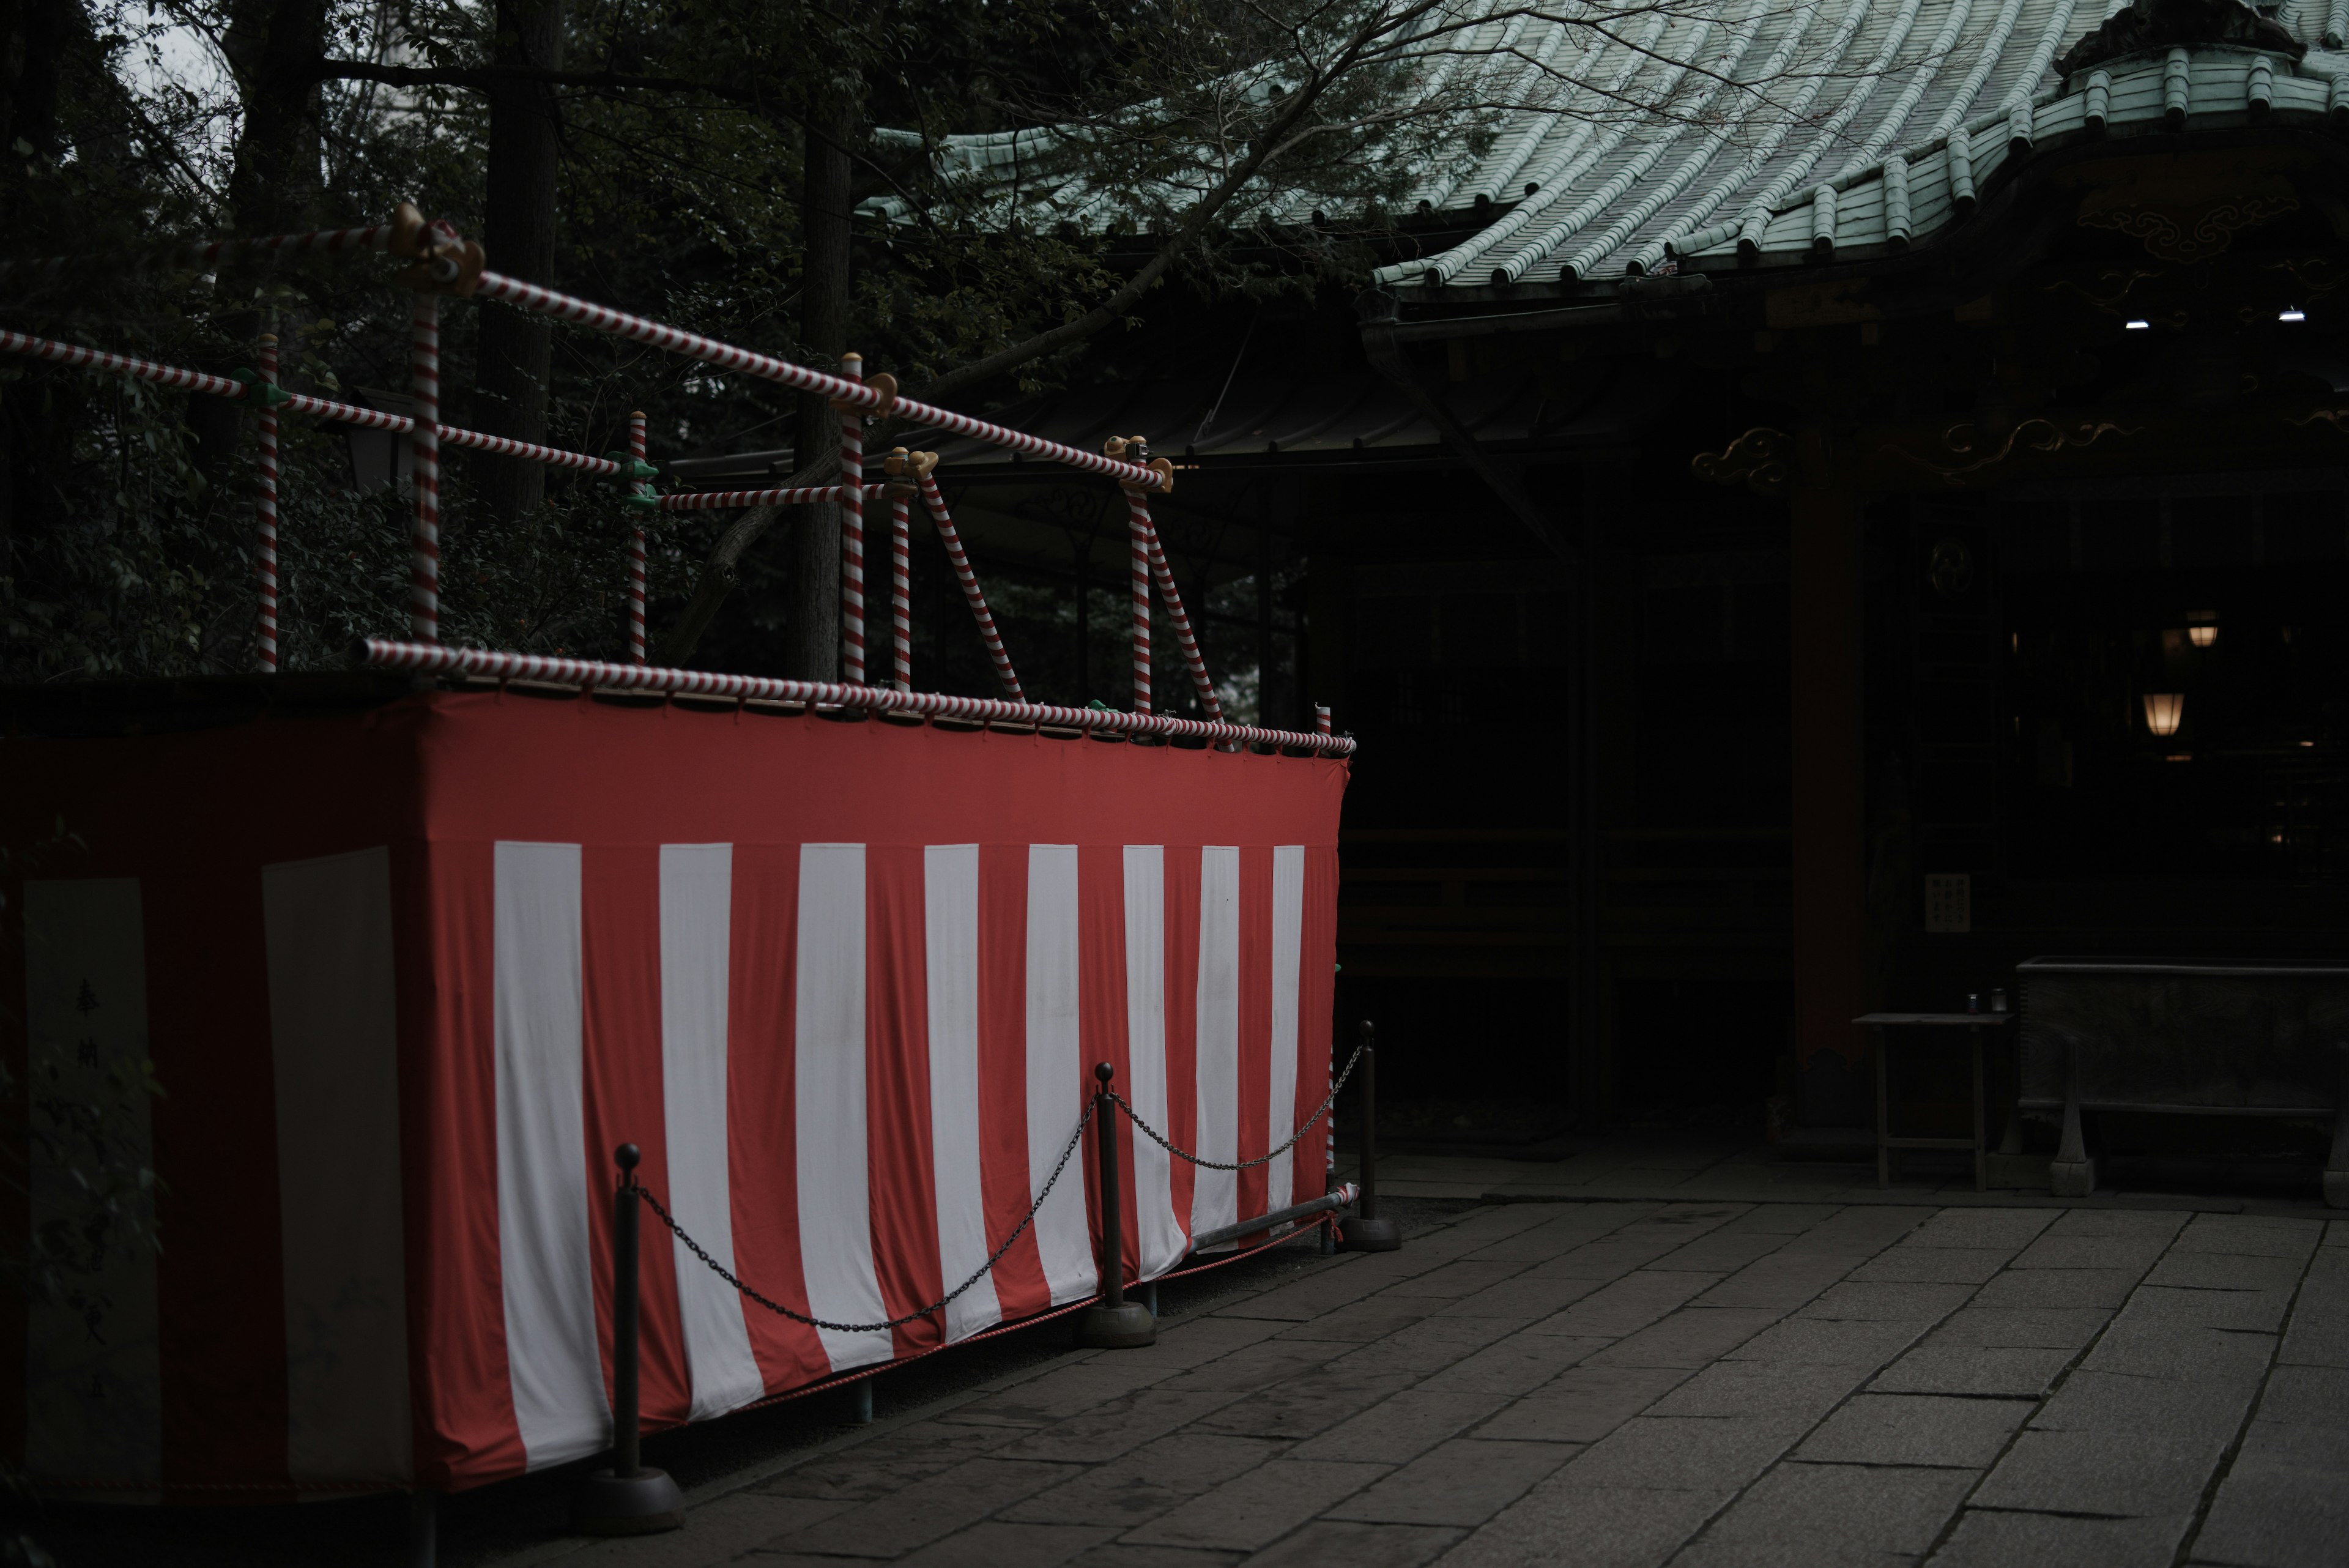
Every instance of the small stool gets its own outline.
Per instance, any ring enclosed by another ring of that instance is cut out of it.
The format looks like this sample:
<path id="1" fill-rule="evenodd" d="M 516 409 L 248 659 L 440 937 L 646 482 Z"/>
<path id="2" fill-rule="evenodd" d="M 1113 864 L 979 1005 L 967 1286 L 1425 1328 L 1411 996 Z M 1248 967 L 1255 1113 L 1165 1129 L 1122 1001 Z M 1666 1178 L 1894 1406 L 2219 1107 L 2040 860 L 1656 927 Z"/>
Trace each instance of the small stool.
<path id="1" fill-rule="evenodd" d="M 2015 1013 L 1941 1013 L 1870 1012 L 1853 1021 L 1872 1028 L 1876 1059 L 1876 1138 L 1879 1189 L 1889 1188 L 1892 1151 L 1905 1149 L 1970 1150 L 1973 1156 L 1976 1191 L 1986 1190 L 1986 1111 L 1984 1087 L 1985 1048 L 1990 1032 L 2016 1021 Z M 1889 1129 L 1887 1026 L 1962 1027 L 1968 1029 L 1972 1051 L 1973 1134 L 1968 1138 L 1894 1137 Z"/>

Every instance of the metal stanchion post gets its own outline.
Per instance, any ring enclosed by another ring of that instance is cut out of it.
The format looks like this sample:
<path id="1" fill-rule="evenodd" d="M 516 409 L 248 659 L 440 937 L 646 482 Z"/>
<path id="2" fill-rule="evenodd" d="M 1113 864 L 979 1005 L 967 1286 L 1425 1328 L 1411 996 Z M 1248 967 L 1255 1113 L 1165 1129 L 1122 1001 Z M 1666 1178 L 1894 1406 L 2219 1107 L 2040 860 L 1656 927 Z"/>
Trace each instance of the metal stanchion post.
<path id="1" fill-rule="evenodd" d="M 421 1488 L 410 1493 L 408 1519 L 408 1545 L 407 1568 L 437 1568 L 437 1493 Z"/>
<path id="2" fill-rule="evenodd" d="M 1396 1222 L 1378 1216 L 1376 1191 L 1376 1056 L 1373 1023 L 1365 1019 L 1361 1023 L 1361 1061 L 1356 1071 L 1361 1090 L 1357 1114 L 1360 1126 L 1360 1200 L 1357 1217 L 1343 1223 L 1343 1250 L 1357 1251 L 1383 1251 L 1399 1250 L 1402 1238 Z"/>
<path id="3" fill-rule="evenodd" d="M 615 1152 L 621 1177 L 615 1199 L 614 1342 L 614 1464 L 589 1473 L 574 1511 L 574 1525 L 585 1532 L 613 1535 L 651 1533 L 678 1528 L 684 1523 L 682 1493 L 665 1471 L 642 1466 L 640 1457 L 638 1351 L 638 1239 L 640 1212 L 634 1173 L 641 1158 L 637 1145 L 623 1143 Z"/>
<path id="4" fill-rule="evenodd" d="M 1117 1142 L 1110 1089 L 1115 1069 L 1105 1061 L 1096 1065 L 1095 1075 L 1100 1087 L 1094 1098 L 1094 1127 L 1100 1164 L 1099 1188 L 1102 1208 L 1101 1299 L 1078 1315 L 1076 1344 L 1085 1348 L 1137 1348 L 1155 1343 L 1156 1317 L 1145 1304 L 1125 1300 L 1123 1275 L 1122 1199 L 1118 1178 Z"/>

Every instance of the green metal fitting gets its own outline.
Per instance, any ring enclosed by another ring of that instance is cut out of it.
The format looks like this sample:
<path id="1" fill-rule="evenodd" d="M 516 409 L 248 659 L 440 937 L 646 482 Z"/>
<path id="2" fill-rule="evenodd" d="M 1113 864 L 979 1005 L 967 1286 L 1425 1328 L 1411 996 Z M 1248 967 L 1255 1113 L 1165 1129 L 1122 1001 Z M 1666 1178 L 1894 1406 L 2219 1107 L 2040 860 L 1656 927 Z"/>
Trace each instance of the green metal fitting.
<path id="1" fill-rule="evenodd" d="M 635 459 L 624 452 L 616 451 L 604 453 L 606 460 L 618 464 L 622 472 L 617 477 L 636 481 L 648 481 L 657 476 L 659 471 L 657 466 L 642 460 Z"/>
<path id="2" fill-rule="evenodd" d="M 292 394 L 276 383 L 264 380 L 255 370 L 241 368 L 229 371 L 228 379 L 243 383 L 247 388 L 249 400 L 257 402 L 264 408 L 275 408 L 289 400 Z"/>
<path id="3" fill-rule="evenodd" d="M 633 491 L 622 493 L 621 499 L 622 504 L 642 510 L 657 512 L 659 508 L 659 497 L 654 493 Z"/>

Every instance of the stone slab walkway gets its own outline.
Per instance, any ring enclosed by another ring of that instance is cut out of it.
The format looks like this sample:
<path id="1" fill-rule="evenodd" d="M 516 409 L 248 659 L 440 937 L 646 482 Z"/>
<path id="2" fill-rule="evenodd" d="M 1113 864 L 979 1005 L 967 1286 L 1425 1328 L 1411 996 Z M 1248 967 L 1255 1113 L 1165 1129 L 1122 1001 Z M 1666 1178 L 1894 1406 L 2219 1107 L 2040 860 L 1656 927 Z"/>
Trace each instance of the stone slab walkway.
<path id="1" fill-rule="evenodd" d="M 688 1530 L 650 1541 L 550 1543 L 509 1561 L 577 1568 L 848 1568 L 858 1563 L 1164 1568 L 1321 1563 L 1353 1568 L 1832 1564 L 2338 1567 L 2349 1542 L 2349 1223 L 2302 1216 L 1888 1204 L 1588 1201 L 1482 1207 L 1414 1236 L 1400 1253 L 1329 1259 L 1287 1284 L 1168 1325 L 1150 1350 L 1068 1355 L 728 1487 L 702 1488 Z"/>

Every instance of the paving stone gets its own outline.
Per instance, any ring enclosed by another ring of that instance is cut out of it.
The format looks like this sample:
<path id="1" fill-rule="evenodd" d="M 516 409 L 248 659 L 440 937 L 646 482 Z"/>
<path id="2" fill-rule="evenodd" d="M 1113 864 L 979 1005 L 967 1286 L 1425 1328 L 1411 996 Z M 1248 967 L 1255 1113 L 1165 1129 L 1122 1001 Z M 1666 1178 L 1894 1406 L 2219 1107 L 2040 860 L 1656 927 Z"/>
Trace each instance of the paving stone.
<path id="1" fill-rule="evenodd" d="M 1332 1361 L 1348 1349 L 1344 1345 L 1330 1342 L 1272 1339 L 1249 1345 L 1196 1366 L 1157 1386 L 1172 1392 L 1251 1392 Z"/>
<path id="2" fill-rule="evenodd" d="M 2323 1244 L 2326 1246 L 2349 1247 L 2349 1220 L 2328 1220 Z"/>
<path id="3" fill-rule="evenodd" d="M 2108 1268 L 2010 1268 L 1982 1285 L 1970 1304 L 1982 1307 L 2086 1308 L 2111 1312 L 2120 1308 L 2142 1274 L 2140 1270 Z"/>
<path id="4" fill-rule="evenodd" d="M 1977 1506 L 1994 1509 L 2124 1517 L 2189 1517 L 2234 1432 L 2240 1407 L 2199 1422 L 2178 1416 L 2133 1429 L 2101 1424 L 2089 1429 L 2042 1429 L 2034 1424 L 2023 1431 L 1971 1499 Z"/>
<path id="5" fill-rule="evenodd" d="M 1803 1441 L 1795 1457 L 1806 1460 L 1850 1464 L 1986 1469 L 1996 1459 L 2011 1434 L 2035 1407 L 2032 1401 L 1864 1393 L 1845 1403 Z"/>
<path id="6" fill-rule="evenodd" d="M 1196 1430 L 1268 1438 L 1302 1438 L 1317 1435 L 1418 1382 L 1418 1375 L 1408 1370 L 1381 1374 L 1326 1368 L 1290 1378 L 1239 1398 L 1198 1421 Z"/>
<path id="7" fill-rule="evenodd" d="M 2349 1370 L 2279 1366 L 2263 1389 L 2259 1407 L 2194 1543 L 2194 1560 L 2276 1568 L 2339 1568 L 2349 1536 L 2349 1491 L 2341 1482 L 2349 1470 Z"/>
<path id="8" fill-rule="evenodd" d="M 1926 1344 L 1910 1350 L 1877 1376 L 1868 1387 L 1874 1392 L 1940 1394 L 1981 1397 L 2003 1397 L 2041 1398 L 2075 1353 L 2067 1349 L 2016 1348 L 1993 1349 L 1961 1345 Z"/>
<path id="9" fill-rule="evenodd" d="M 1530 1322 L 1545 1317 L 1589 1295 L 1599 1282 L 1586 1278 L 1567 1279 L 1543 1275 L 1537 1270 L 1493 1285 L 1473 1294 L 1434 1306 L 1435 1314 L 1448 1316 L 1497 1316 Z"/>
<path id="10" fill-rule="evenodd" d="M 2115 1269 L 2140 1274 L 2154 1266 L 2167 1248 L 2164 1237 L 2142 1234 L 2120 1236 L 2076 1235 L 2058 1232 L 2044 1235 L 2014 1255 L 2011 1267 L 2021 1270 L 2058 1269 Z"/>
<path id="11" fill-rule="evenodd" d="M 1075 1467 L 1037 1462 L 978 1459 L 968 1460 L 895 1494 L 859 1504 L 777 1541 L 773 1545 L 788 1551 L 871 1557 L 898 1557 L 1071 1478 Z"/>
<path id="12" fill-rule="evenodd" d="M 1247 1551 L 1258 1550 L 1389 1472 L 1390 1467 L 1376 1464 L 1279 1459 L 1243 1474 L 1133 1530 L 1124 1539 L 1138 1543 L 1189 1545 Z"/>
<path id="13" fill-rule="evenodd" d="M 2013 1248 L 1929 1246 L 1912 1241 L 1892 1247 L 1859 1266 L 1847 1276 L 1848 1281 L 1872 1282 L 1909 1282 L 1936 1285 L 1979 1285 L 2002 1269 L 2013 1252 Z"/>
<path id="14" fill-rule="evenodd" d="M 1376 1295 L 1351 1302 L 1321 1315 L 1279 1329 L 1277 1337 L 1287 1339 L 1307 1339 L 1364 1342 L 1381 1338 L 1420 1320 L 1440 1304 L 1434 1301 L 1396 1298 L 1383 1292 Z"/>
<path id="15" fill-rule="evenodd" d="M 1790 1241 L 1783 1252 L 1796 1255 L 1838 1255 L 1856 1259 L 1870 1256 L 1909 1234 L 1934 1217 L 1937 1210 L 1881 1205 L 1861 1205 L 1847 1208 L 1816 1225 L 1808 1228 Z"/>
<path id="16" fill-rule="evenodd" d="M 1934 1568 L 2170 1568 L 2178 1543 L 2189 1521 L 2187 1517 L 2097 1519 L 1968 1508 L 1949 1540 L 1930 1559 Z"/>
<path id="17" fill-rule="evenodd" d="M 1841 1205 L 1774 1201 L 1761 1204 L 1723 1224 L 1714 1234 L 1746 1233 L 1790 1236 L 1807 1231 L 1841 1211 Z"/>
<path id="18" fill-rule="evenodd" d="M 1332 1519 L 1364 1519 L 1390 1523 L 1441 1523 L 1444 1526 L 1475 1526 L 1483 1523 L 1574 1458 L 1574 1445 L 1470 1438 L 1447 1440 L 1330 1511 Z"/>
<path id="19" fill-rule="evenodd" d="M 1925 1325 L 1918 1322 L 1795 1317 L 1781 1321 L 1727 1354 L 1727 1359 L 1821 1364 L 1872 1369 L 1885 1365 L 1905 1351 L 1923 1332 Z"/>
<path id="20" fill-rule="evenodd" d="M 2272 1335 L 2194 1326 L 2173 1327 L 2116 1322 L 2080 1362 L 2083 1372 L 2175 1381 L 2182 1385 L 2229 1385 L 2255 1389 L 2271 1359 L 2276 1343 Z"/>
<path id="21" fill-rule="evenodd" d="M 1567 1445 L 1536 1441 L 1514 1441 L 1476 1438 L 1450 1439 L 1354 1495 L 1330 1511 L 1330 1517 L 1361 1521 L 1434 1525 L 1473 1526 L 1485 1522 L 1567 1463 L 1578 1450 Z"/>
<path id="22" fill-rule="evenodd" d="M 1919 1556 L 1930 1547 L 1972 1483 L 1971 1471 L 1789 1462 L 1776 1467 L 1762 1478 L 1673 1560 L 1675 1568 L 1878 1568 Z"/>
<path id="23" fill-rule="evenodd" d="M 2172 1243 L 2173 1252 L 2208 1252 L 2239 1255 L 2260 1255 L 2304 1261 L 2325 1235 L 2327 1222 L 2322 1220 L 2265 1215 L 2199 1214 L 2192 1217 Z"/>
<path id="24" fill-rule="evenodd" d="M 1590 1203 L 1572 1205 L 1566 1212 L 1543 1215 L 1540 1206 L 1520 1206 L 1528 1216 L 1538 1217 L 1538 1222 L 1505 1239 L 1494 1241 L 1467 1254 L 1468 1261 L 1483 1262 L 1511 1262 L 1521 1266 L 1547 1261 L 1636 1222 L 1659 1210 L 1662 1205 L 1651 1203 L 1629 1204 Z"/>
<path id="25" fill-rule="evenodd" d="M 1162 1322 L 1159 1336 L 1153 1345 L 1137 1349 L 1103 1353 L 1145 1366 L 1164 1366 L 1173 1370 L 1187 1370 L 1267 1339 L 1279 1333 L 1280 1321 L 1246 1319 L 1216 1315 L 1185 1316 Z"/>
<path id="26" fill-rule="evenodd" d="M 1628 1234 L 1620 1232 L 1590 1241 L 1534 1265 L 1528 1273 L 1545 1279 L 1611 1281 L 1647 1266 L 1687 1243 L 1686 1235 L 1637 1231 Z"/>
<path id="27" fill-rule="evenodd" d="M 1671 1557 L 1733 1493 L 1729 1488 L 1595 1487 L 1567 1481 L 1568 1470 L 1541 1484 L 1438 1561 L 1441 1568 L 1655 1568 Z"/>
<path id="28" fill-rule="evenodd" d="M 1665 1488 L 1742 1487 L 1785 1454 L 1811 1425 L 1806 1414 L 1796 1412 L 1717 1417 L 1636 1416 L 1578 1455 L 1568 1469 L 1575 1485 Z"/>
<path id="29" fill-rule="evenodd" d="M 2037 1348 L 2076 1350 L 2093 1340 L 2109 1320 L 2109 1314 L 2097 1309 L 2024 1307 L 1988 1307 L 1971 1303 L 1949 1315 L 1933 1332 L 1930 1344 L 1998 1349 Z"/>
<path id="30" fill-rule="evenodd" d="M 1509 1403 L 1504 1395 L 1458 1391 L 1448 1379 L 1403 1390 L 1289 1450 L 1295 1458 L 1404 1464 L 1435 1444 L 1499 1412 Z"/>
<path id="31" fill-rule="evenodd" d="M 1749 1264 L 1785 1245 L 1788 1237 L 1784 1233 L 1731 1231 L 1726 1225 L 1658 1259 L 1657 1268 L 1670 1272 L 1698 1272 L 1725 1275 Z"/>
<path id="32" fill-rule="evenodd" d="M 1005 1564 L 1019 1563 L 1023 1568 L 1056 1568 L 1086 1550 L 1104 1543 L 1117 1532 L 1111 1527 L 987 1521 L 924 1548 L 900 1560 L 908 1568 L 1001 1568 Z"/>
<path id="33" fill-rule="evenodd" d="M 1537 1332 L 1583 1336 L 1618 1337 L 1636 1332 L 1661 1319 L 1713 1285 L 1715 1275 L 1641 1269 L 1597 1289 L 1537 1324 Z"/>
<path id="34" fill-rule="evenodd" d="M 1695 1300 L 1698 1305 L 1766 1309 L 1788 1313 L 1806 1303 L 1850 1272 L 1857 1261 L 1839 1252 L 1800 1253 L 1783 1249 L 1738 1271 Z"/>
<path id="35" fill-rule="evenodd" d="M 1506 1407 L 1477 1429 L 1479 1437 L 1581 1443 L 1595 1442 L 1656 1402 L 1688 1376 L 1679 1369 L 1578 1366 Z"/>
<path id="36" fill-rule="evenodd" d="M 1233 1568 L 1243 1561 L 1246 1553 L 1161 1546 L 1142 1546 L 1113 1542 L 1087 1551 L 1072 1560 L 1068 1568 Z M 765 1564 L 755 1564 L 752 1568 L 765 1568 Z"/>
<path id="37" fill-rule="evenodd" d="M 1522 1320 L 1477 1316 L 1431 1316 L 1375 1342 L 1351 1349 L 1330 1365 L 1337 1369 L 1374 1373 L 1406 1370 L 1424 1376 L 1445 1368 L 1495 1341 L 1530 1325 Z"/>
<path id="38" fill-rule="evenodd" d="M 1687 1307 L 1588 1357 L 1594 1364 L 1696 1368 L 1714 1360 L 1769 1327 L 1781 1315 L 1772 1310 L 1722 1307 Z"/>
<path id="39" fill-rule="evenodd" d="M 2165 1245 L 2182 1229 L 2190 1215 L 2174 1210 L 2145 1208 L 2116 1209 L 2066 1209 L 2049 1229 L 2047 1235 L 2055 1236 L 2157 1238 Z"/>
<path id="40" fill-rule="evenodd" d="M 1850 1278 L 1829 1287 L 1797 1312 L 1800 1317 L 1812 1319 L 1885 1322 L 1936 1323 L 1965 1303 L 1975 1293 L 1971 1284 L 1866 1282 Z"/>
<path id="41" fill-rule="evenodd" d="M 654 1537 L 634 1537 L 603 1541 L 564 1556 L 563 1562 L 585 1568 L 709 1568 L 793 1534 L 854 1504 L 843 1501 L 827 1501 L 746 1491 L 734 1493 L 691 1510 L 689 1530 Z M 751 1559 L 766 1568 L 773 1559 Z"/>
<path id="42" fill-rule="evenodd" d="M 1447 1238 L 1490 1245 L 1549 1226 L 1586 1223 L 1614 1225 L 1640 1217 L 1655 1205 L 1630 1206 L 1633 1212 L 1607 1212 L 1608 1206 L 1582 1203 L 1566 1204 L 1495 1204 L 1469 1211 L 1458 1217 L 1438 1233 Z"/>
<path id="43" fill-rule="evenodd" d="M 886 1496 L 947 1470 L 972 1457 L 995 1451 L 1024 1437 L 1030 1428 L 999 1425 L 958 1426 L 941 1421 L 926 1421 L 900 1428 L 870 1440 L 798 1464 L 754 1489 L 762 1493 L 822 1500 L 859 1501 Z"/>
<path id="44" fill-rule="evenodd" d="M 2294 1257 L 2179 1251 L 2174 1249 L 2164 1256 L 2143 1281 L 2147 1285 L 2227 1291 L 2289 1290 L 2297 1284 L 2304 1267 L 2306 1251 Z"/>
<path id="45" fill-rule="evenodd" d="M 1520 1262 L 1469 1259 L 1451 1262 L 1392 1284 L 1381 1292 L 1378 1299 L 1454 1299 L 1470 1294 L 1519 1273 L 1526 1265 Z"/>
<path id="46" fill-rule="evenodd" d="M 1853 1367 L 1809 1364 L 1723 1361 L 1706 1367 L 1646 1408 L 1647 1415 L 1711 1417 L 1758 1416 L 1802 1417 L 1807 1423 L 1823 1418 L 1857 1386 L 1866 1372 Z"/>
<path id="47" fill-rule="evenodd" d="M 2278 1358 L 2281 1363 L 2349 1367 L 2349 1246 L 2327 1245 L 2317 1251 L 2302 1279 Z M 2328 1236 L 2336 1232 L 2349 1234 L 2340 1220 L 2328 1226 Z"/>
<path id="48" fill-rule="evenodd" d="M 1123 1360 L 1113 1355 L 1095 1355 L 1059 1367 L 987 1397 L 957 1407 L 946 1418 L 959 1425 L 986 1423 L 1040 1428 L 1130 1397 L 1142 1389 L 1158 1385 L 1177 1375 L 1178 1369 L 1164 1365 Z"/>
<path id="49" fill-rule="evenodd" d="M 2045 1209 L 1968 1208 L 1942 1209 L 1906 1238 L 1903 1244 L 1939 1248 L 1993 1248 L 2012 1252 L 2030 1244 L 2048 1228 L 2061 1211 Z"/>
<path id="50" fill-rule="evenodd" d="M 1304 1322 L 1373 1293 L 1422 1269 L 1377 1268 L 1372 1262 L 1402 1256 L 1399 1253 L 1343 1255 L 1335 1265 L 1319 1270 L 1306 1277 L 1219 1309 L 1215 1315 L 1221 1318 L 1253 1318 Z"/>
<path id="51" fill-rule="evenodd" d="M 1156 1440 L 1116 1460 L 1094 1468 L 1001 1511 L 1000 1518 L 1022 1521 L 1132 1527 L 1279 1458 L 1288 1446 L 1282 1442 L 1185 1431 Z"/>
<path id="52" fill-rule="evenodd" d="M 1283 1540 L 1246 1560 L 1249 1568 L 1417 1568 L 1434 1560 L 1467 1533 L 1462 1529 L 1395 1524 L 1362 1524 L 1326 1520 L 1314 1521 Z"/>
<path id="53" fill-rule="evenodd" d="M 1449 1389 L 1508 1396 L 1522 1395 L 1547 1383 L 1562 1371 L 1614 1343 L 1599 1337 L 1579 1338 L 1526 1330 L 1514 1334 L 1483 1348 L 1437 1375 L 1442 1386 Z"/>
<path id="54" fill-rule="evenodd" d="M 1232 1391 L 1183 1393 L 1149 1389 L 1021 1437 L 996 1452 L 1001 1458 L 1092 1463 L 1105 1462 L 1226 1407 L 1244 1396 Z"/>

